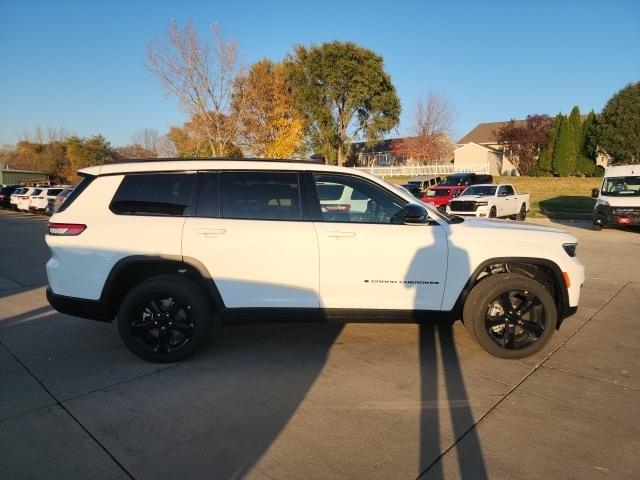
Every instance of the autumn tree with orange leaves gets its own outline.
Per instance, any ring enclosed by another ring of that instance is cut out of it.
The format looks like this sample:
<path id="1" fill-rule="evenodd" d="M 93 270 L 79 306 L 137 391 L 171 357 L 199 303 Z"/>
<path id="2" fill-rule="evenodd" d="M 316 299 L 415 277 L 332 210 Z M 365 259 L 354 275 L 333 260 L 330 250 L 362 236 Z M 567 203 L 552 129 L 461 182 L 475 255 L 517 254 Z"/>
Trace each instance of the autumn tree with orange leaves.
<path id="1" fill-rule="evenodd" d="M 286 65 L 282 63 L 274 63 L 268 60 L 262 60 L 252 65 L 247 74 L 237 78 L 233 100 L 233 108 L 235 115 L 241 117 L 239 132 L 239 143 L 248 155 L 265 158 L 290 158 L 300 156 L 303 152 L 306 129 L 304 119 L 296 106 L 286 70 Z"/>

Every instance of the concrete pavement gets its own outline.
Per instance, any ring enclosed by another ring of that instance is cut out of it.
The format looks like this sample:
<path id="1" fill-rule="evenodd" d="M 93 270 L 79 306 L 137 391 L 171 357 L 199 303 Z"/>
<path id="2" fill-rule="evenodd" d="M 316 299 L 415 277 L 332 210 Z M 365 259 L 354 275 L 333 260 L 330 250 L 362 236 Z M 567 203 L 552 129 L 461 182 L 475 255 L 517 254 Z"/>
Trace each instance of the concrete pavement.
<path id="1" fill-rule="evenodd" d="M 358 324 L 261 324 L 225 328 L 218 340 L 211 339 L 193 359 L 176 365 L 147 364 L 128 353 L 113 326 L 60 315 L 48 307 L 44 295 L 44 263 L 48 254 L 43 238 L 47 219 L 0 211 L 0 470 L 5 478 L 241 478 L 264 479 L 315 478 L 633 478 L 640 469 L 640 334 L 637 327 L 640 298 L 640 234 L 616 229 L 593 233 L 582 224 L 560 225 L 580 238 L 578 253 L 588 273 L 579 312 L 565 323 L 542 353 L 521 361 L 505 361 L 490 356 L 470 341 L 462 325 Z"/>

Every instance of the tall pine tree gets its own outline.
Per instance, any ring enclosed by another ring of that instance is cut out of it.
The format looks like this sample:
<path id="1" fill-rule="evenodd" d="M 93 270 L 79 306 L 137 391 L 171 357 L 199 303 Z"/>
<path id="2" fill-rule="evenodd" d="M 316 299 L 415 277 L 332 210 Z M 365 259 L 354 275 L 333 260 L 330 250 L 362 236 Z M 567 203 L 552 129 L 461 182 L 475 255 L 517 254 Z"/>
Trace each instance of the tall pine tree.
<path id="1" fill-rule="evenodd" d="M 538 175 L 550 175 L 553 171 L 553 153 L 556 141 L 558 137 L 558 131 L 561 123 L 565 116 L 559 113 L 555 118 L 549 132 L 549 138 L 546 146 L 540 155 L 534 171 Z"/>
<path id="2" fill-rule="evenodd" d="M 556 171 L 561 176 L 568 176 L 575 173 L 577 160 L 580 153 L 582 133 L 580 113 L 578 106 L 574 106 L 566 122 L 563 122 L 559 131 L 558 140 L 554 154 Z"/>
<path id="3" fill-rule="evenodd" d="M 567 119 L 565 115 L 559 113 L 556 117 L 554 121 L 554 140 L 552 150 L 551 172 L 555 175 L 559 174 L 559 170 L 558 166 L 563 161 L 558 157 L 559 151 L 559 147 L 561 142 L 561 138 L 562 134 L 565 129 L 565 124 L 567 123 Z"/>
<path id="4" fill-rule="evenodd" d="M 588 176 L 593 176 L 597 173 L 596 164 L 596 116 L 593 110 L 589 112 L 586 120 L 582 123 L 581 134 L 580 153 L 579 153 L 576 166 L 576 173 Z"/>

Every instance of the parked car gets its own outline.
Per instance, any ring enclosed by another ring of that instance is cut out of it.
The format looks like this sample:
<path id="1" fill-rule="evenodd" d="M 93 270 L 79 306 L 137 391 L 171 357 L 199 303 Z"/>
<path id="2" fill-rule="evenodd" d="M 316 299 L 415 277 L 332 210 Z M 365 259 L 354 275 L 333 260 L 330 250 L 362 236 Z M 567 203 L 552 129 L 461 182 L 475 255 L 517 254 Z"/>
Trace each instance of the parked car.
<path id="1" fill-rule="evenodd" d="M 14 210 L 17 210 L 17 205 L 20 195 L 28 189 L 25 187 L 18 187 L 10 196 L 10 208 Z"/>
<path id="2" fill-rule="evenodd" d="M 52 199 L 48 199 L 48 203 L 45 212 L 49 216 L 53 214 L 58 211 L 68 196 L 71 194 L 75 187 L 71 186 L 73 187 L 68 187 L 64 188 L 61 192 Z"/>
<path id="3" fill-rule="evenodd" d="M 16 208 L 18 210 L 25 211 L 29 211 L 29 208 L 31 201 L 32 196 L 34 192 L 40 193 L 41 189 L 36 188 L 32 187 L 27 187 L 22 193 L 18 195 L 17 199 Z"/>
<path id="4" fill-rule="evenodd" d="M 491 183 L 494 178 L 490 175 L 480 175 L 473 173 L 456 173 L 448 176 L 445 180 L 441 182 L 435 187 L 431 187 L 429 191 L 423 196 L 422 201 L 428 205 L 436 208 L 441 211 L 445 210 L 447 204 L 454 198 L 458 196 L 465 190 L 467 186 L 482 183 Z"/>
<path id="5" fill-rule="evenodd" d="M 600 189 L 596 188 L 592 189 L 592 197 L 596 199 L 593 215 L 593 229 L 598 230 L 608 226 L 617 226 L 640 225 L 640 165 L 621 165 L 606 167 L 604 177 Z"/>
<path id="6" fill-rule="evenodd" d="M 153 362 L 176 362 L 194 353 L 214 322 L 232 323 L 244 318 L 258 319 L 262 315 L 309 320 L 380 318 L 431 319 L 437 317 L 462 318 L 470 334 L 486 351 L 504 358 L 522 358 L 542 349 L 562 319 L 576 312 L 585 269 L 575 256 L 576 237 L 549 227 L 442 215 L 380 179 L 353 169 L 291 161 L 221 160 L 183 160 L 127 163 L 89 167 L 78 172 L 84 178 L 50 221 L 46 240 L 52 255 L 47 265 L 49 303 L 60 312 L 109 322 L 115 318 L 124 343 L 135 355 Z"/>
<path id="7" fill-rule="evenodd" d="M 419 176 L 412 179 L 407 182 L 410 185 L 414 185 L 418 187 L 421 192 L 424 192 L 430 188 L 438 185 L 442 181 L 442 177 L 437 175 L 426 175 L 422 176 Z M 412 190 L 408 188 L 409 191 L 413 191 Z"/>
<path id="8" fill-rule="evenodd" d="M 55 186 L 57 187 L 46 188 L 42 189 L 39 193 L 33 193 L 31 199 L 29 209 L 34 212 L 45 213 L 50 200 L 53 201 L 58 194 L 62 192 L 64 186 Z"/>
<path id="9" fill-rule="evenodd" d="M 450 201 L 446 208 L 446 213 L 452 215 L 497 218 L 510 218 L 518 220 L 524 220 L 529 209 L 530 201 L 530 195 L 526 193 L 517 193 L 512 185 L 508 184 L 480 184 L 467 187 L 458 197 Z"/>
<path id="10" fill-rule="evenodd" d="M 419 185 L 414 184 L 410 183 L 405 183 L 407 184 L 402 184 L 401 187 L 405 189 L 407 191 L 413 196 L 419 199 L 421 199 L 423 195 L 423 193 Z"/>
<path id="11" fill-rule="evenodd" d="M 5 208 L 11 208 L 11 204 L 10 202 L 12 194 L 20 187 L 17 185 L 9 185 L 11 186 L 6 186 L 0 189 L 0 207 Z"/>

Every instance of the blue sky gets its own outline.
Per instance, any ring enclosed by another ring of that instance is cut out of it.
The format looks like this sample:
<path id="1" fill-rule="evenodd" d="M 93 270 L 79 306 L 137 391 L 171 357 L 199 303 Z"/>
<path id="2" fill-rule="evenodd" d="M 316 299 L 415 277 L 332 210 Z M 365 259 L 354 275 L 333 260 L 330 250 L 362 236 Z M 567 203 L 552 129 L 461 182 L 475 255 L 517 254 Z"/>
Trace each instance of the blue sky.
<path id="1" fill-rule="evenodd" d="M 238 41 L 245 65 L 262 58 L 281 60 L 295 45 L 335 40 L 353 41 L 383 56 L 404 108 L 398 135 L 410 126 L 413 105 L 419 96 L 431 90 L 444 94 L 456 107 L 456 139 L 481 122 L 523 117 L 531 113 L 568 112 L 575 103 L 584 111 L 601 109 L 611 95 L 631 81 L 640 81 L 640 3 L 636 1 L 475 1 L 441 2 L 277 1 L 262 2 L 220 1 L 70 1 L 0 0 L 0 143 L 15 143 L 21 131 L 39 126 L 62 127 L 81 136 L 102 133 L 116 146 L 129 143 L 131 134 L 142 128 L 154 128 L 164 134 L 170 125 L 184 122 L 184 115 L 144 68 L 145 45 L 151 38 L 161 35 L 172 17 L 181 22 L 192 19 L 204 34 L 210 23 L 217 22 L 228 36 Z"/>

